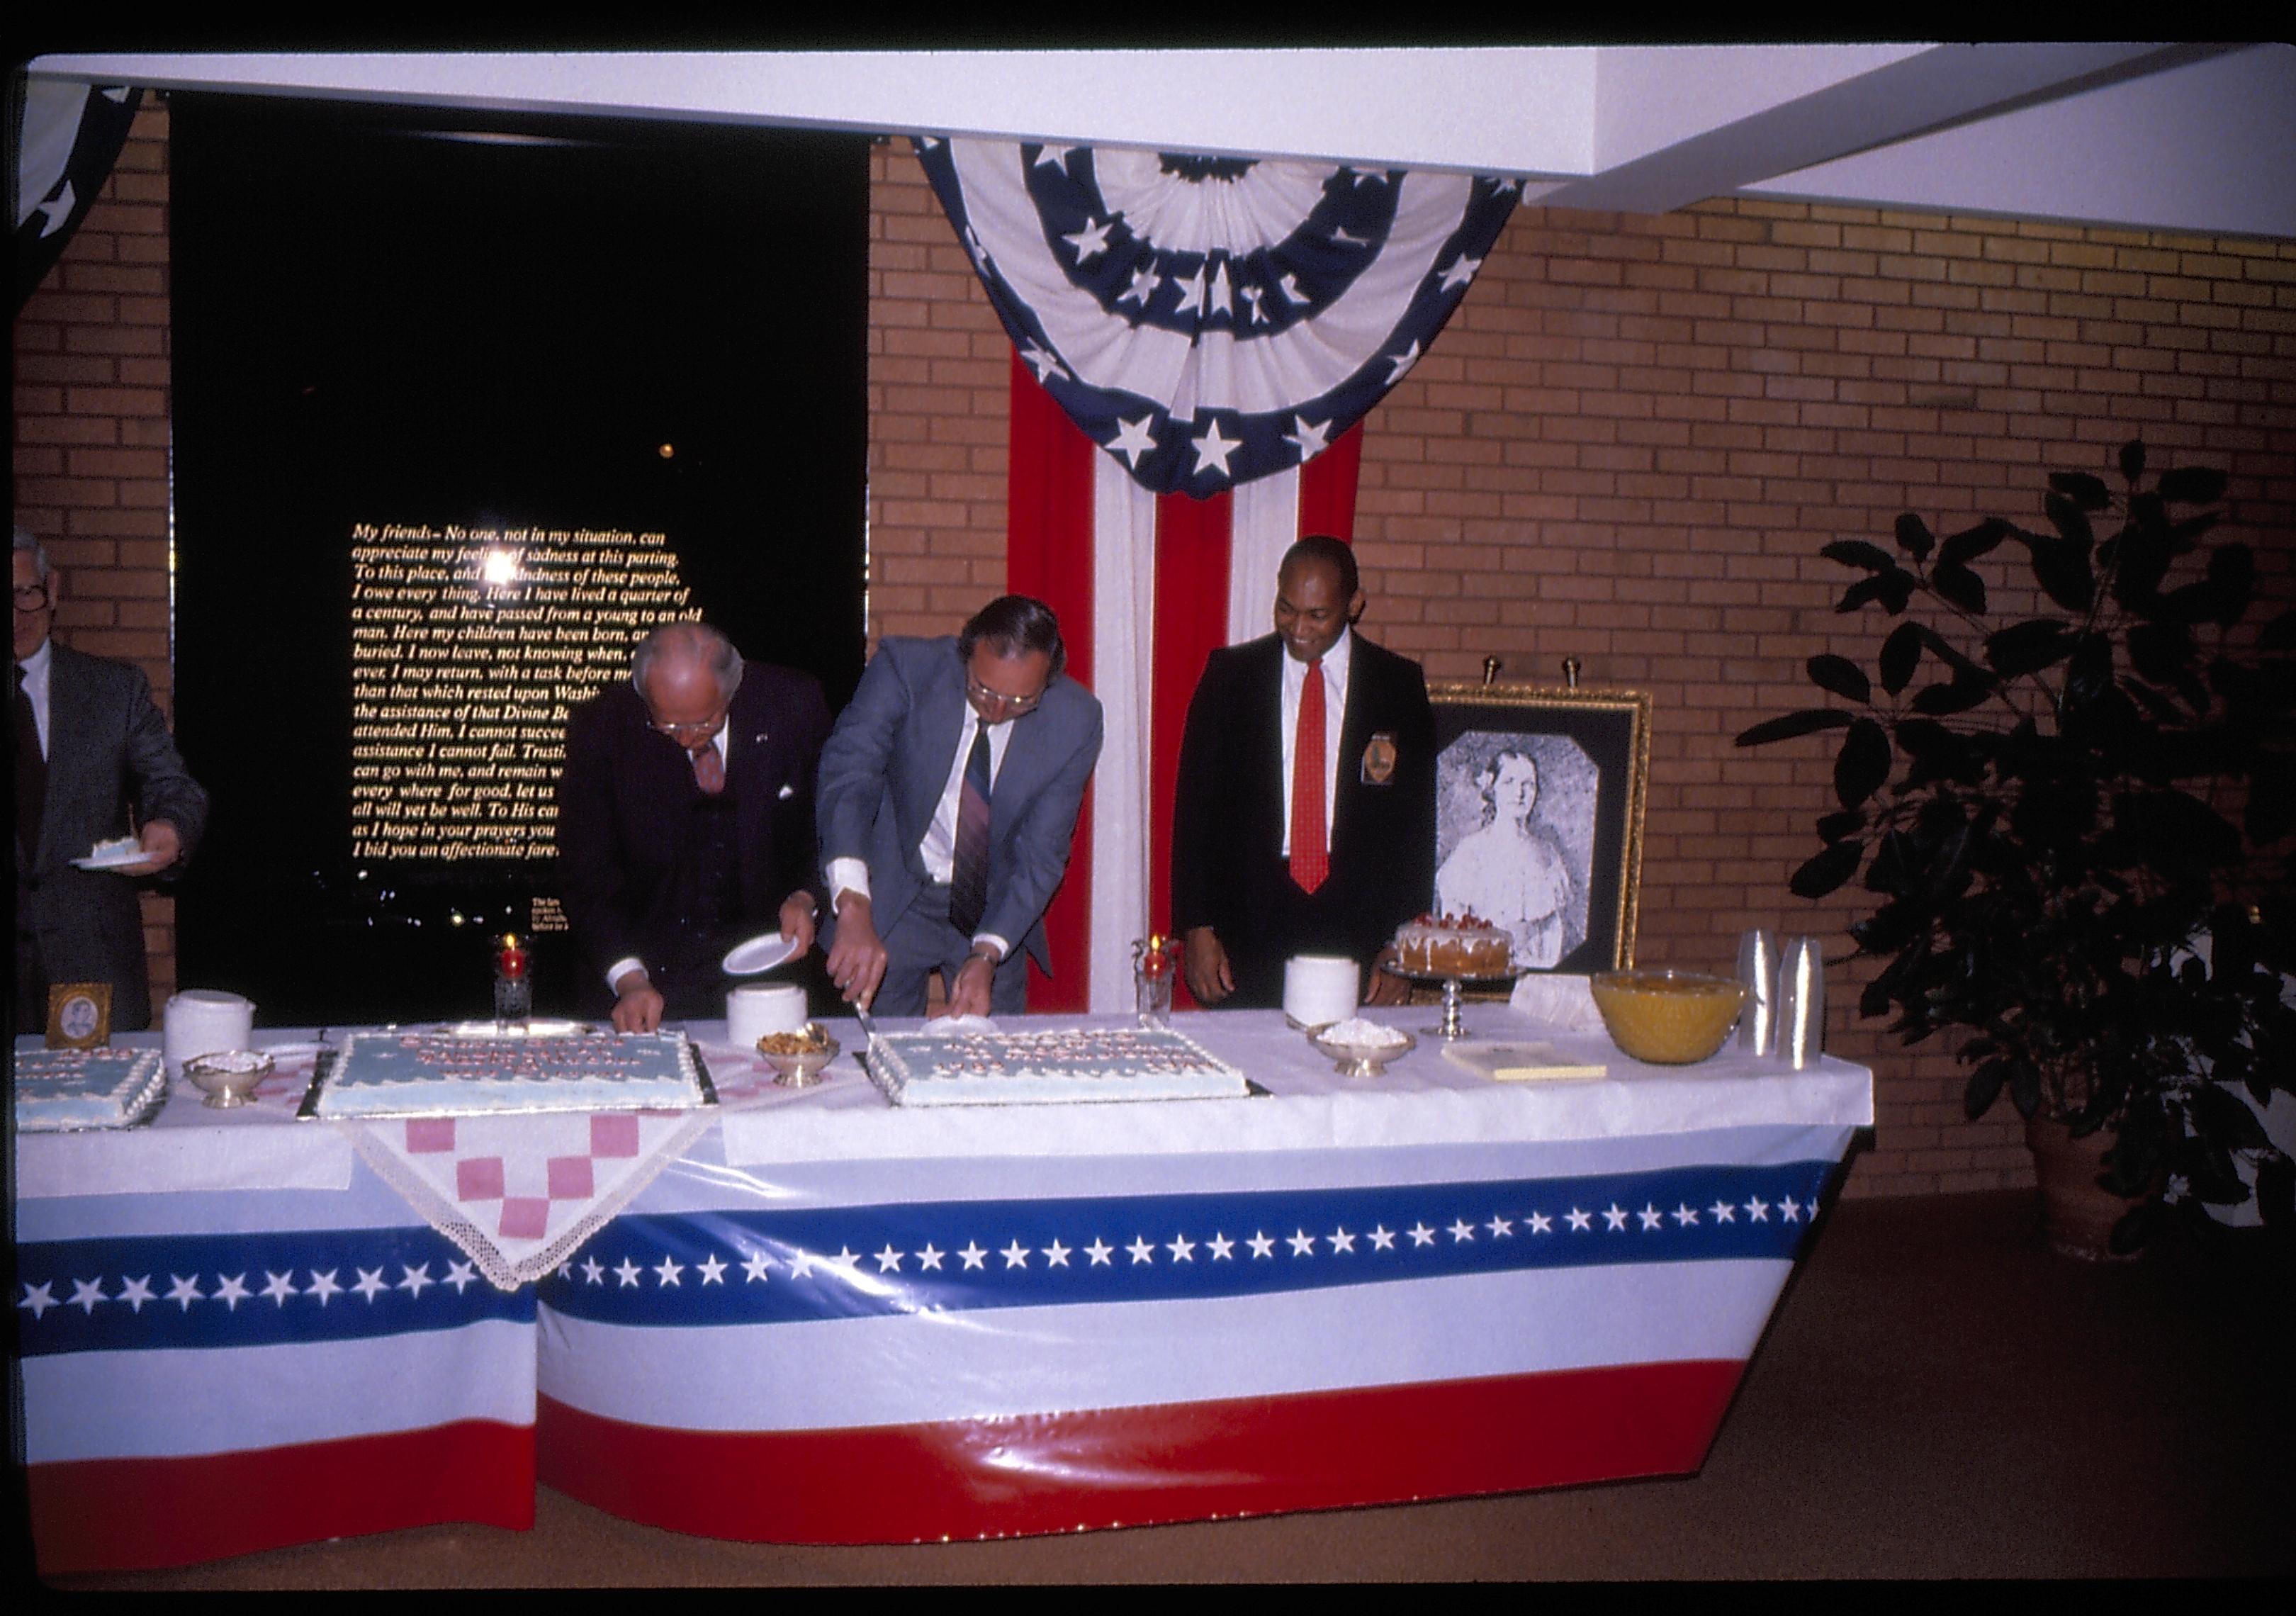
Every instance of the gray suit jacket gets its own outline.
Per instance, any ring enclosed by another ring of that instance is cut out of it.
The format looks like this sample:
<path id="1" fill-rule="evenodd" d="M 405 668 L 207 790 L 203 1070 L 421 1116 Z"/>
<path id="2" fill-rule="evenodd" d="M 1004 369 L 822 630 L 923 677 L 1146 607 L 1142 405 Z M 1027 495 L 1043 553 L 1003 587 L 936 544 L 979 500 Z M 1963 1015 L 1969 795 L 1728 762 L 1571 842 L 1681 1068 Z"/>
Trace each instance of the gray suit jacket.
<path id="1" fill-rule="evenodd" d="M 112 985 L 112 1026 L 119 1030 L 142 1029 L 151 1022 L 151 1005 L 137 882 L 117 874 L 76 870 L 69 861 L 86 855 L 96 841 L 127 834 L 131 800 L 139 823 L 165 818 L 177 828 L 188 859 L 207 823 L 208 796 L 184 765 L 143 672 L 131 664 L 86 655 L 56 644 L 52 653 L 48 766 L 40 844 L 29 857 L 17 846 L 17 967 L 20 981 L 35 970 L 50 983 L 100 980 Z"/>
<path id="2" fill-rule="evenodd" d="M 930 639 L 886 637 L 821 753 L 816 819 L 824 865 L 834 858 L 861 857 L 869 869 L 873 919 L 882 937 L 930 882 L 918 850 L 947 784 L 968 715 L 964 671 L 954 636 Z M 1011 721 L 1013 730 L 991 795 L 992 841 L 987 906 L 978 931 L 1019 940 L 1041 966 L 1051 968 L 1041 918 L 1064 874 L 1081 799 L 1102 744 L 1103 713 L 1097 699 L 1071 679 L 1054 677 L 1037 709 Z"/>

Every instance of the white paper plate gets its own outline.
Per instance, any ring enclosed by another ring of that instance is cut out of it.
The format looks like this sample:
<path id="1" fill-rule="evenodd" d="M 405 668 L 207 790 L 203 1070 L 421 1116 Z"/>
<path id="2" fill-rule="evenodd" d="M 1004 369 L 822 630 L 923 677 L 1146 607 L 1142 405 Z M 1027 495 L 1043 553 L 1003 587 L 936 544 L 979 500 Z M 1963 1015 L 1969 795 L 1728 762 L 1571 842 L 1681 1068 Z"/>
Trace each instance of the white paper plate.
<path id="1" fill-rule="evenodd" d="M 722 959 L 723 969 L 727 974 L 740 976 L 758 974 L 786 963 L 798 953 L 794 941 L 777 931 L 747 940 L 736 946 Z"/>
<path id="2" fill-rule="evenodd" d="M 90 871 L 113 870 L 142 863 L 151 856 L 139 847 L 135 849 L 96 857 L 93 856 L 76 858 L 70 861 L 75 867 Z"/>

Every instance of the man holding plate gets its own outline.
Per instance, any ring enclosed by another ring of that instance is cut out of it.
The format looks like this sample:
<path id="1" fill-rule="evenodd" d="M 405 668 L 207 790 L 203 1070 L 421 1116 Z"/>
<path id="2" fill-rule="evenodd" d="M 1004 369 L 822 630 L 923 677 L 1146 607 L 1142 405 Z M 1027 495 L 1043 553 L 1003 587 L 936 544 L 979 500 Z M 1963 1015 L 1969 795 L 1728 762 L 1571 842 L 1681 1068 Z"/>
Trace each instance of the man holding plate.
<path id="1" fill-rule="evenodd" d="M 151 1023 L 150 993 L 136 878 L 174 871 L 189 857 L 207 821 L 208 794 L 188 774 L 142 672 L 131 664 L 85 654 L 53 643 L 49 635 L 62 584 L 39 541 L 18 526 L 12 550 L 14 689 L 11 716 L 16 759 L 16 1019 L 21 1032 L 45 1027 L 49 985 L 79 980 L 110 983 L 112 1030 L 141 1030 Z M 140 817 L 130 832 L 130 806 Z"/>
<path id="2" fill-rule="evenodd" d="M 572 713 L 559 792 L 558 848 L 562 903 L 579 948 L 611 1000 L 617 1030 L 653 1031 L 664 1019 L 712 1019 L 725 1013 L 723 957 L 733 942 L 776 928 L 804 955 L 816 936 L 814 780 L 830 718 L 818 681 L 799 670 L 744 660 L 722 632 L 697 622 L 677 622 L 659 628 L 636 648 L 630 681 L 610 686 Z"/>

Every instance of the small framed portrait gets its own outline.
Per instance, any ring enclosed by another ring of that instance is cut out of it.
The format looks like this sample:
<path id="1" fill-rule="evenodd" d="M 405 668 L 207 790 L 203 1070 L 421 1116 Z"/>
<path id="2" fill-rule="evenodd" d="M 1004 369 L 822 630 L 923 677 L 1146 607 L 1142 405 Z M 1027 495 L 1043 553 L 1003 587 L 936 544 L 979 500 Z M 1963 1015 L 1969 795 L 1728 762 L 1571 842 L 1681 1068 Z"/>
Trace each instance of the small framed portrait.
<path id="1" fill-rule="evenodd" d="M 52 984 L 49 991 L 48 1017 L 45 1042 L 48 1048 L 94 1049 L 109 1044 L 111 986 L 105 982 Z"/>
<path id="2" fill-rule="evenodd" d="M 1472 912 L 1512 934 L 1517 964 L 1575 973 L 1619 969 L 1632 963 L 1648 769 L 1650 699 L 1644 693 L 1439 681 L 1429 686 L 1436 720 L 1438 792 L 1435 906 L 1440 914 Z"/>

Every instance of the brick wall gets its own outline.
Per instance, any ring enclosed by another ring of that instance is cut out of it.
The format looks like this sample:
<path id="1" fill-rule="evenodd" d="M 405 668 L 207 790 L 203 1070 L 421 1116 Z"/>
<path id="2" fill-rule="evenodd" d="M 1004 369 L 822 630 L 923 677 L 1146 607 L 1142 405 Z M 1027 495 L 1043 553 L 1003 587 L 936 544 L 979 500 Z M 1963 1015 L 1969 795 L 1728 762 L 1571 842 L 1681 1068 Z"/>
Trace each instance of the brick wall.
<path id="1" fill-rule="evenodd" d="M 1809 655 L 1833 650 L 1870 666 L 1879 636 L 1832 609 L 1849 575 L 1816 554 L 1834 537 L 1887 538 L 1900 511 L 1920 509 L 1941 534 L 1989 513 L 2037 521 L 2047 471 L 2110 472 L 2113 449 L 2141 434 L 2158 464 L 2216 463 L 2233 472 L 2227 523 L 2258 548 L 2270 594 L 2296 604 L 2296 244 L 1750 201 L 1710 203 L 1659 218 L 1526 209 L 1517 212 L 1447 330 L 1367 425 L 1356 536 L 1371 602 L 1365 629 L 1444 678 L 1474 678 L 1495 654 L 1506 678 L 1558 683 L 1564 657 L 1580 659 L 1585 682 L 1650 691 L 1654 718 L 1637 957 L 1645 963 L 1726 969 L 1743 927 L 1817 931 L 1843 956 L 1855 904 L 1793 899 L 1786 879 L 1819 845 L 1811 826 L 1832 808 L 1831 747 L 1823 738 L 1740 752 L 1730 738 L 1751 722 L 1819 701 L 1802 671 Z M 873 310 L 872 546 L 882 584 L 872 630 L 946 632 L 1001 579 L 1004 339 L 912 156 L 898 143 L 877 154 Z M 1852 1194 L 1938 1193 L 2030 1182 L 2014 1112 L 1964 1120 L 1961 1070 L 1939 1049 L 1906 1050 L 1857 1020 L 1857 967 L 1830 972 L 1829 1048 L 1877 1071 L 1877 1145 L 1853 1169 Z"/>
<path id="2" fill-rule="evenodd" d="M 1506 677 L 1553 682 L 1564 656 L 1580 658 L 1587 682 L 1647 689 L 1656 708 L 1637 955 L 1645 963 L 1726 966 L 1738 930 L 1754 923 L 1840 934 L 1854 906 L 1793 900 L 1785 879 L 1818 845 L 1810 826 L 1831 805 L 1830 749 L 1820 739 L 1741 753 L 1729 737 L 1755 720 L 1811 702 L 1801 664 L 1826 649 L 1870 663 L 1876 636 L 1832 609 L 1847 575 L 1816 554 L 1833 537 L 1885 537 L 1900 510 L 1919 509 L 1943 532 L 1980 513 L 2034 519 L 2046 471 L 2107 472 L 2117 444 L 2141 433 L 2161 463 L 2217 463 L 2233 473 L 2227 525 L 2258 547 L 2274 595 L 2296 599 L 2296 244 L 1790 204 L 1717 201 L 1660 217 L 1521 209 L 1448 330 L 1369 423 L 1357 524 L 1374 637 L 1422 659 L 1433 678 L 1472 678 L 1496 654 Z M 165 693 L 165 112 L 146 110 L 105 201 L 17 325 L 19 513 L 78 573 L 59 630 L 75 644 L 143 659 Z M 946 633 L 1003 583 L 1007 344 L 904 142 L 873 153 L 869 633 Z M 1903 1050 L 1857 1022 L 1855 969 L 1831 972 L 1830 1047 L 1877 1070 L 1877 1148 L 1857 1160 L 1852 1194 L 1923 1193 L 2013 1185 L 2030 1174 L 2013 1118 L 1962 1120 L 1959 1071 L 1942 1052 Z"/>
<path id="3" fill-rule="evenodd" d="M 146 671 L 163 712 L 172 705 L 168 549 L 170 538 L 168 112 L 147 94 L 111 179 L 58 263 L 17 317 L 14 331 L 14 521 L 43 540 L 63 579 L 53 635 L 78 650 L 133 660 Z M 146 892 L 142 902 L 155 1005 L 176 985 L 173 899 Z"/>

